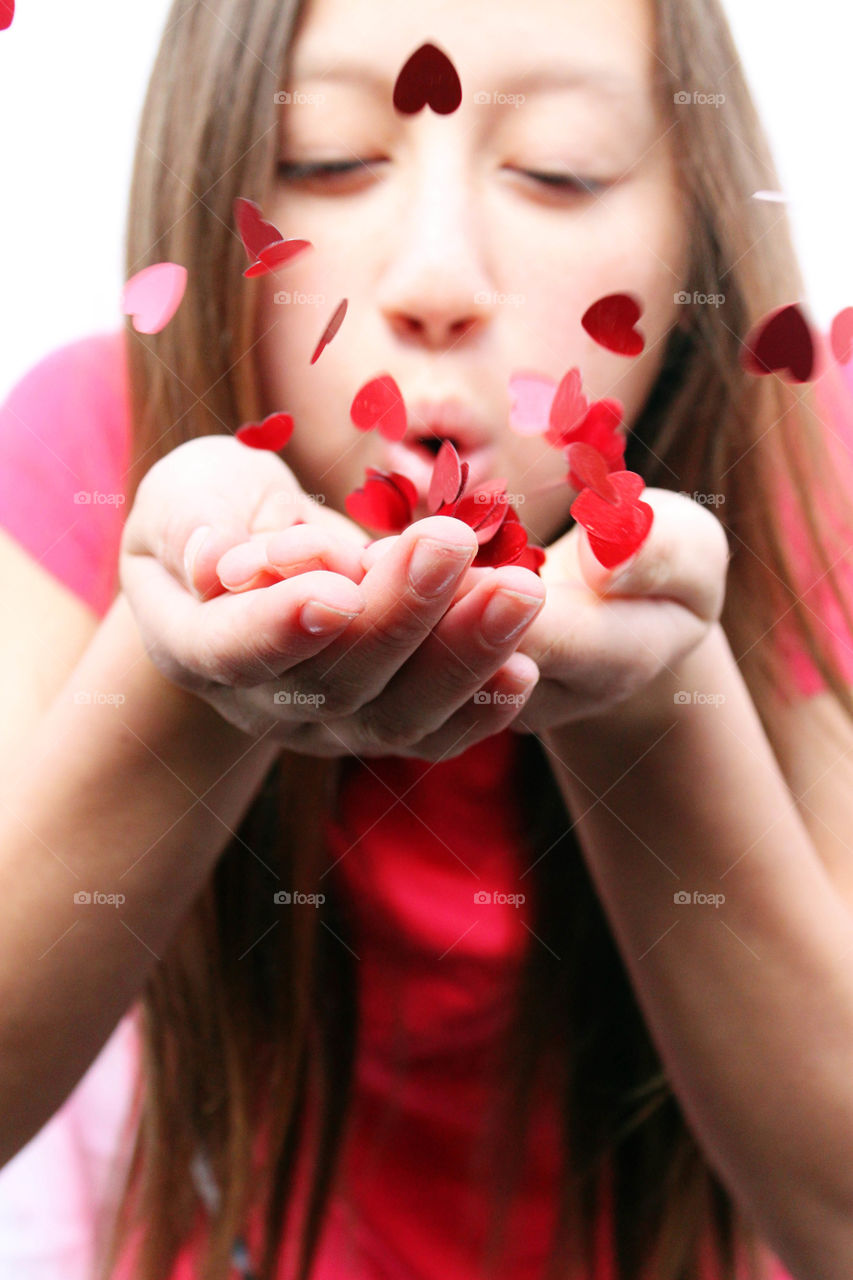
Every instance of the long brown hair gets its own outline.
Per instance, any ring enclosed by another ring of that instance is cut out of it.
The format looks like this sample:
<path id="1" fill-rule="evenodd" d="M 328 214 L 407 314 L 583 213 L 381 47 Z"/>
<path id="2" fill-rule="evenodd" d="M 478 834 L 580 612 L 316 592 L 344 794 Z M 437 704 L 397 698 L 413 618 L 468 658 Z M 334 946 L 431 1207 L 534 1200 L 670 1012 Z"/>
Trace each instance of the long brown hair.
<path id="1" fill-rule="evenodd" d="M 306 1214 L 288 1229 L 300 1245 L 300 1280 L 308 1276 L 334 1181 L 348 1115 L 358 1038 L 356 966 L 347 945 L 349 922 L 330 875 L 323 878 L 324 907 L 293 914 L 293 928 L 276 927 L 271 892 L 281 883 L 319 889 L 325 867 L 321 817 L 333 805 L 346 765 L 284 752 L 140 998 L 144 1056 L 132 1126 L 135 1141 L 121 1210 L 101 1242 L 104 1278 L 132 1237 L 138 1241 L 138 1280 L 165 1280 L 180 1248 L 192 1239 L 205 1280 L 227 1276 L 233 1239 L 244 1232 L 250 1209 L 262 1215 L 265 1248 L 254 1269 L 265 1280 L 274 1276 L 310 1099 L 318 1113 Z M 626 464 L 655 486 L 715 496 L 732 551 L 722 624 L 771 741 L 787 678 L 775 644 L 780 621 L 791 628 L 846 712 L 853 716 L 853 701 L 809 609 L 803 605 L 780 518 L 776 480 L 788 483 L 820 571 L 853 628 L 833 569 L 832 512 L 850 520 L 842 484 L 828 456 L 814 389 L 741 372 L 738 343 L 758 317 L 803 295 L 784 211 L 748 198 L 778 181 L 718 0 L 657 0 L 657 90 L 663 120 L 676 124 L 672 136 L 693 252 L 686 291 L 725 295 L 724 307 L 692 306 L 669 335 L 661 372 L 630 436 Z M 559 1091 L 564 1169 L 549 1277 L 594 1270 L 596 1222 L 606 1194 L 612 1198 L 612 1249 L 620 1280 L 636 1280 L 651 1267 L 657 1280 L 698 1280 L 700 1247 L 710 1244 L 722 1275 L 733 1280 L 736 1253 L 751 1257 L 752 1231 L 699 1149 L 661 1066 L 540 745 L 522 738 L 519 787 L 528 810 L 534 932 L 543 942 L 525 955 L 501 1076 L 508 1084 L 491 1135 L 497 1153 L 484 1167 L 514 1169 L 532 1098 L 545 1079 Z M 277 143 L 276 91 L 282 87 L 300 5 L 292 0 L 175 0 L 145 100 L 130 200 L 126 272 L 166 259 L 183 263 L 190 273 L 186 298 L 172 323 L 153 339 L 128 332 L 133 448 L 128 500 L 152 462 L 188 438 L 235 429 L 261 412 L 255 366 L 255 293 L 241 275 L 245 258 L 231 218 L 237 194 L 263 201 L 273 176 Z M 725 126 L 713 109 L 674 110 L 675 93 L 725 91 Z M 201 1150 L 219 1188 L 218 1202 L 207 1203 L 189 1168 Z M 498 1258 L 508 1178 L 495 1183 L 491 1262 Z"/>

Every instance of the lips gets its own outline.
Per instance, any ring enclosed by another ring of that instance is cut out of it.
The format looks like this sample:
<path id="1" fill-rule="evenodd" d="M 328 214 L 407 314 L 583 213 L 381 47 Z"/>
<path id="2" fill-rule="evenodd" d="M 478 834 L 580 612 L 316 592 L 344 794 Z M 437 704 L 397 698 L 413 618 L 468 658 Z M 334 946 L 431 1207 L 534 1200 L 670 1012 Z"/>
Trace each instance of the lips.
<path id="1" fill-rule="evenodd" d="M 449 398 L 439 401 L 418 400 L 412 403 L 407 402 L 408 427 L 404 439 L 405 443 L 412 445 L 429 440 L 451 439 L 461 456 L 479 449 L 491 442 L 493 435 L 491 426 L 460 400 Z M 431 452 L 437 452 L 437 446 Z"/>

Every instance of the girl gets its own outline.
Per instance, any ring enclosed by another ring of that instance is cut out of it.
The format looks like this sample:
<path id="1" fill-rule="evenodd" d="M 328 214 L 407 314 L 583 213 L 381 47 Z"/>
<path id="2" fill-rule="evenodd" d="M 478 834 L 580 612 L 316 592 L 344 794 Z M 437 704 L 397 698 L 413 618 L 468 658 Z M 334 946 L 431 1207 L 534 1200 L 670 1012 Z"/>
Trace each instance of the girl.
<path id="1" fill-rule="evenodd" d="M 105 1229 L 99 1276 L 473 1277 L 844 1277 L 853 1258 L 850 1159 L 853 897 L 841 829 L 849 812 L 850 662 L 830 639 L 853 628 L 838 570 L 849 522 L 837 436 L 847 411 L 838 367 L 821 343 L 815 388 L 742 370 L 740 342 L 757 319 L 801 293 L 783 217 L 750 195 L 777 182 L 715 0 L 535 0 L 458 6 L 177 0 L 166 27 L 144 114 L 130 205 L 128 273 L 166 259 L 187 266 L 190 286 L 175 319 L 156 337 L 126 333 L 132 438 L 117 596 L 41 722 L 4 793 L 3 1144 L 8 1160 L 58 1107 L 122 1016 L 138 1015 L 141 1050 L 126 1193 Z M 655 524 L 633 562 L 605 572 L 572 517 L 561 453 L 507 428 L 506 378 L 521 367 L 556 378 L 579 365 L 589 397 L 619 396 L 627 431 L 626 467 L 642 474 Z M 462 521 L 428 513 L 424 484 L 438 437 L 454 437 L 471 466 L 506 479 L 543 567 L 471 568 L 476 538 Z M 398 536 L 375 541 L 343 512 L 367 465 L 410 472 L 419 485 L 418 519 Z M 232 212 L 236 196 L 254 198 L 283 233 L 313 244 L 283 272 L 247 282 Z M 428 40 L 449 55 L 463 87 L 458 110 L 395 111 L 391 94 L 401 66 Z M 403 442 L 355 432 L 346 414 L 355 389 L 388 368 L 413 414 Z M 642 299 L 643 356 L 629 360 L 591 341 L 578 321 L 593 300 L 620 291 Z M 283 460 L 231 438 L 238 426 L 286 408 L 297 425 Z M 68 868 L 89 887 L 125 897 L 112 914 L 70 900 Z M 342 297 L 349 307 L 339 334 L 312 364 L 318 333 Z M 92 688 L 123 697 L 117 708 L 72 696 Z M 699 98 L 724 89 L 724 112 Z"/>

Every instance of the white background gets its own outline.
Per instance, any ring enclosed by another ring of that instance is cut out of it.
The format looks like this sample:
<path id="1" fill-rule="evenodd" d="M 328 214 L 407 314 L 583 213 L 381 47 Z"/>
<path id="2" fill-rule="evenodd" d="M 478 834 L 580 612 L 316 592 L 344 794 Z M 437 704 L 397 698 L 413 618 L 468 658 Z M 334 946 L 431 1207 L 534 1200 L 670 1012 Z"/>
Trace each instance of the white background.
<path id="1" fill-rule="evenodd" d="M 76 337 L 120 325 L 118 301 L 123 283 L 123 239 L 132 154 L 145 85 L 169 7 L 168 0 L 20 0 L 12 28 L 0 33 L 0 400 L 23 372 L 53 348 Z M 853 304 L 853 269 L 848 244 L 853 231 L 853 181 L 850 160 L 849 87 L 853 49 L 853 10 L 835 0 L 774 0 L 726 0 L 731 24 L 776 156 L 792 219 L 812 313 L 823 329 L 842 306 Z"/>

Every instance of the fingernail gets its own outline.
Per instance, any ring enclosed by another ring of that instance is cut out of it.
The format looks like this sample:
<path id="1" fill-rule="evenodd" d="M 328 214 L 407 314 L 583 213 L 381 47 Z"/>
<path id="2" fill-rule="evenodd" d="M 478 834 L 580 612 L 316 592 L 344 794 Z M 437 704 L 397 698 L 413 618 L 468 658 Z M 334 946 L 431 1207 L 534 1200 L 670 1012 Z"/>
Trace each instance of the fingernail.
<path id="1" fill-rule="evenodd" d="M 481 632 L 488 642 L 495 645 L 505 643 L 515 637 L 532 618 L 541 606 L 542 602 L 540 598 L 498 588 L 492 595 L 485 608 L 481 618 Z"/>
<path id="2" fill-rule="evenodd" d="M 314 635 L 327 634 L 340 630 L 357 616 L 359 611 L 348 611 L 337 609 L 320 600 L 309 600 L 303 606 L 299 615 L 299 620 L 304 629 Z"/>
<path id="3" fill-rule="evenodd" d="M 421 538 L 416 544 L 408 564 L 408 579 L 411 586 L 420 596 L 428 598 L 437 596 L 451 584 L 462 572 L 472 557 L 471 551 L 467 548 L 430 538 Z"/>
<path id="4" fill-rule="evenodd" d="M 187 583 L 193 590 L 193 571 L 196 559 L 203 543 L 212 531 L 212 526 L 202 526 L 195 529 L 188 539 L 184 550 L 184 566 Z"/>

